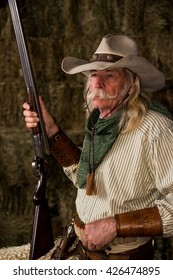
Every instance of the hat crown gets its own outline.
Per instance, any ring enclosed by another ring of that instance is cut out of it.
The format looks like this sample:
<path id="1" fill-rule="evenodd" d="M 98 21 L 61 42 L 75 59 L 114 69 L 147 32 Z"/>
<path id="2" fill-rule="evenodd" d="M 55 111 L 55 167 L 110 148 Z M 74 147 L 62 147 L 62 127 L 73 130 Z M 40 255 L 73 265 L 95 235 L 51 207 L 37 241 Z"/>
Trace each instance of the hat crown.
<path id="1" fill-rule="evenodd" d="M 125 57 L 129 55 L 138 55 L 138 47 L 136 41 L 132 39 L 125 35 L 108 35 L 104 36 L 100 44 L 95 53 L 95 54 L 99 53 L 103 53 L 116 55 L 120 56 Z"/>

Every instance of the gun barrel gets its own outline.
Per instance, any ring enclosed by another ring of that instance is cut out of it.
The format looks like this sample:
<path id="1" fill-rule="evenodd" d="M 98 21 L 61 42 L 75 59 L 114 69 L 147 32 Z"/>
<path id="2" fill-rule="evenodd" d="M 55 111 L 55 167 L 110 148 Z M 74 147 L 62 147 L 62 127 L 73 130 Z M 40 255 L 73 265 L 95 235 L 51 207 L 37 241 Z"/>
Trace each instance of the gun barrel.
<path id="1" fill-rule="evenodd" d="M 36 88 L 31 65 L 24 36 L 17 5 L 16 0 L 8 0 L 14 29 L 18 48 L 25 81 L 28 96 L 28 100 L 31 105 L 31 110 L 36 111 L 40 120 L 39 124 L 36 128 L 32 128 L 34 151 L 35 149 L 35 160 L 33 163 L 35 169 L 37 169 L 37 177 L 39 178 L 36 191 L 34 197 L 33 201 L 35 206 L 34 211 L 34 219 L 33 224 L 32 237 L 30 249 L 30 259 L 36 259 L 40 257 L 44 254 L 48 252 L 54 245 L 53 234 L 50 215 L 47 200 L 45 196 L 45 192 L 47 177 L 47 172 L 46 163 L 47 158 L 50 154 L 49 144 L 42 115 L 42 113 Z"/>
<path id="2" fill-rule="evenodd" d="M 34 79 L 33 72 L 27 47 L 26 41 L 24 35 L 23 29 L 17 5 L 16 0 L 8 0 L 11 16 L 15 34 L 17 44 L 21 62 L 22 67 L 25 81 L 25 84 L 28 92 L 32 89 L 35 104 L 39 119 L 40 119 L 40 127 L 42 132 L 44 145 L 45 154 L 50 155 L 50 151 L 44 123 L 41 110 L 37 91 L 36 86 Z"/>

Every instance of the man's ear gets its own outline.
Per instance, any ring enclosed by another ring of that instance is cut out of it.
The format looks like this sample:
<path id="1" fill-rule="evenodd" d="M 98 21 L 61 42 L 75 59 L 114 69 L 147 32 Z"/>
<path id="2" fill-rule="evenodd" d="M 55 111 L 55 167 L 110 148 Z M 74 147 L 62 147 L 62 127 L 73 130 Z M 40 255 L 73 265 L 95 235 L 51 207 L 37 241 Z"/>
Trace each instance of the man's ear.
<path id="1" fill-rule="evenodd" d="M 136 92 L 137 85 L 140 84 L 140 78 L 137 74 L 135 77 L 135 79 L 129 91 L 129 96 Z"/>
<path id="2" fill-rule="evenodd" d="M 130 96 L 134 93 L 135 93 L 136 90 L 136 86 L 137 85 L 133 84 L 130 89 L 128 93 L 129 97 Z"/>

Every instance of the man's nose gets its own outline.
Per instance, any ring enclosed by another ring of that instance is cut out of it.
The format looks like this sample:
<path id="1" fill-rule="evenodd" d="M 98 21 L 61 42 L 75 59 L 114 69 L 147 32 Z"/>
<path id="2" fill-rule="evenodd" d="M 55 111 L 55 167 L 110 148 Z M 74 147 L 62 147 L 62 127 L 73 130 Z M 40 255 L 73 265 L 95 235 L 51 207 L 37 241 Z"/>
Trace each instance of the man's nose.
<path id="1" fill-rule="evenodd" d="M 98 88 L 103 88 L 104 86 L 104 82 L 102 78 L 98 76 L 98 77 L 95 78 L 95 87 Z"/>

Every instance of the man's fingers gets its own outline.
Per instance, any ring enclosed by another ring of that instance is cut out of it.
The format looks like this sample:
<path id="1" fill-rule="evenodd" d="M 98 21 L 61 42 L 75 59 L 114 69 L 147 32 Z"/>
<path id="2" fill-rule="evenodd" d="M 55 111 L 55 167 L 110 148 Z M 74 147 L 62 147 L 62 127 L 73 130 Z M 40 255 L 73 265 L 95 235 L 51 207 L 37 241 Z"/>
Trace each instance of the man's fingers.
<path id="1" fill-rule="evenodd" d="M 96 251 L 97 249 L 97 248 L 92 242 L 88 241 L 88 245 L 87 246 L 88 250 L 92 251 Z"/>
<path id="2" fill-rule="evenodd" d="M 24 114 L 25 118 L 26 127 L 30 129 L 31 128 L 33 128 L 37 126 L 39 121 L 39 119 L 36 114 L 36 117 L 32 116 L 31 117 L 29 113 L 29 116 L 26 115 L 28 115 L 26 111 L 26 114 Z"/>
<path id="3" fill-rule="evenodd" d="M 25 102 L 23 105 L 23 109 L 28 110 L 30 110 L 30 106 L 29 103 Z"/>
<path id="4" fill-rule="evenodd" d="M 32 112 L 27 110 L 24 110 L 23 113 L 24 116 L 30 118 L 34 118 L 32 119 L 36 118 L 35 119 L 37 118 L 39 120 L 37 116 L 37 113 L 36 112 Z"/>
<path id="5" fill-rule="evenodd" d="M 88 249 L 88 250 L 93 251 L 97 250 L 96 244 L 95 246 L 91 241 L 87 240 L 89 241 L 82 241 L 83 246 Z"/>
<path id="6" fill-rule="evenodd" d="M 30 129 L 35 127 L 39 124 L 37 122 L 35 123 L 31 122 L 27 122 L 26 125 L 27 128 Z"/>

